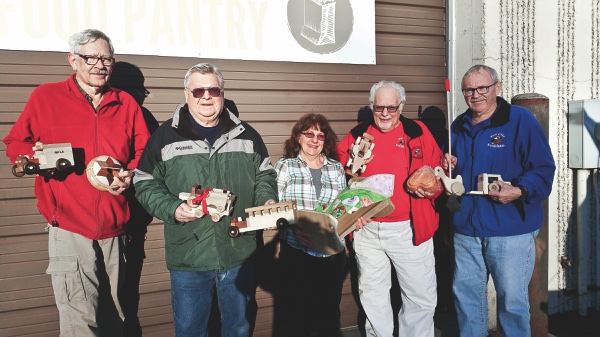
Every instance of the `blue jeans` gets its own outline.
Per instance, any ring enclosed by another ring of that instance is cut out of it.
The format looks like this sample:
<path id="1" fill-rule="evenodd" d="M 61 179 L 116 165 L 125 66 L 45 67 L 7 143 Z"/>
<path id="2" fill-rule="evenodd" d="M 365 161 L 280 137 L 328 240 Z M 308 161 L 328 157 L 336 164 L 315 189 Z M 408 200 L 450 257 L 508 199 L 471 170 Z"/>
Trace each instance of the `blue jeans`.
<path id="1" fill-rule="evenodd" d="M 175 333 L 177 337 L 205 337 L 209 335 L 207 330 L 213 296 L 213 288 L 216 288 L 221 320 L 221 337 L 247 337 L 250 332 L 250 325 L 246 317 L 247 304 L 255 292 L 254 275 L 254 265 L 248 262 L 244 264 L 225 271 L 207 271 L 199 272 L 170 270 L 173 316 L 174 317 Z"/>
<path id="2" fill-rule="evenodd" d="M 474 237 L 462 235 L 456 233 L 454 237 L 455 259 L 456 263 L 453 285 L 453 289 L 460 332 L 460 337 L 483 337 L 488 336 L 487 325 L 487 306 L 486 289 L 489 275 L 491 275 L 495 285 L 497 294 L 498 317 L 505 337 L 530 336 L 528 286 L 532 275 L 535 262 L 535 237 L 539 231 L 534 232 L 521 235 L 502 237 Z"/>

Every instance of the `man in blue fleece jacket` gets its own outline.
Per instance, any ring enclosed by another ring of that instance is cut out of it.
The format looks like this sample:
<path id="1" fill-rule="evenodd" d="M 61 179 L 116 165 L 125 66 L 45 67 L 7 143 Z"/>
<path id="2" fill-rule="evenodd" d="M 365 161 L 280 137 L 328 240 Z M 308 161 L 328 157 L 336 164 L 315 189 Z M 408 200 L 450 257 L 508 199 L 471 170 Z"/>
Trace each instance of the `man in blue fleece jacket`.
<path id="1" fill-rule="evenodd" d="M 502 87 L 498 74 L 493 68 L 483 65 L 475 65 L 466 72 L 462 80 L 462 91 L 469 109 L 455 119 L 451 126 L 452 140 L 451 157 L 446 153 L 441 159 L 442 167 L 452 166 L 454 174 L 462 176 L 466 191 L 477 190 L 478 176 L 483 173 L 499 174 L 505 182 L 498 181 L 499 191 L 490 191 L 488 195 L 465 195 L 460 199 L 461 209 L 451 214 L 454 229 L 455 267 L 453 290 L 461 337 L 487 336 L 487 311 L 486 290 L 488 275 L 492 276 L 498 295 L 498 316 L 505 336 L 530 336 L 528 288 L 535 262 L 535 238 L 542 224 L 544 215 L 542 203 L 550 194 L 555 170 L 555 165 L 547 139 L 541 127 L 531 112 L 523 107 L 511 105 L 499 95 Z"/>

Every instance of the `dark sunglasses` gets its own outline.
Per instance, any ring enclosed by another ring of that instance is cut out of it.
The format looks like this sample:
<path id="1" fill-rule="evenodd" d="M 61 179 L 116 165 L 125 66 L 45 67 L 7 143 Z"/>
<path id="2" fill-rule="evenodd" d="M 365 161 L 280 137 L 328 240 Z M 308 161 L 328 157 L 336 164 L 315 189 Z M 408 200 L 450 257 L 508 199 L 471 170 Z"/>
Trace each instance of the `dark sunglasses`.
<path id="1" fill-rule="evenodd" d="M 326 137 L 326 135 L 321 133 L 319 134 L 317 134 L 311 131 L 303 131 L 305 132 L 301 132 L 304 136 L 310 139 L 314 138 L 316 136 L 319 141 L 325 141 Z"/>
<path id="2" fill-rule="evenodd" d="M 222 94 L 222 89 L 218 87 L 210 87 L 206 88 L 197 88 L 193 89 L 185 88 L 192 92 L 194 98 L 200 98 L 204 97 L 205 92 L 208 91 L 209 95 L 212 97 L 218 97 Z"/>

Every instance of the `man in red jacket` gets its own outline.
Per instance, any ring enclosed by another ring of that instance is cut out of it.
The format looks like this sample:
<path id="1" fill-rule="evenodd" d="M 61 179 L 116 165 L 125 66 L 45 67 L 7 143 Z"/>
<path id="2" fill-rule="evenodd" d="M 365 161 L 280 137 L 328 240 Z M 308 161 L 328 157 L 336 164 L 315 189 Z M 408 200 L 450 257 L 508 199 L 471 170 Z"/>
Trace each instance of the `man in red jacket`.
<path id="1" fill-rule="evenodd" d="M 35 194 L 38 200 L 38 209 L 48 223 L 49 241 L 49 265 L 46 272 L 51 275 L 56 304 L 59 311 L 61 336 L 122 336 L 123 314 L 117 295 L 122 283 L 124 268 L 124 225 L 129 219 L 128 200 L 133 168 L 137 165 L 149 136 L 142 112 L 136 101 L 126 92 L 111 88 L 108 82 L 115 61 L 113 45 L 107 35 L 97 30 L 85 30 L 70 37 L 68 60 L 74 72 L 66 81 L 43 84 L 33 91 L 22 113 L 4 140 L 7 155 L 14 163 L 18 156 L 33 157 L 32 147 L 37 143 L 49 144 L 72 143 L 74 162 L 68 170 L 42 173 L 35 178 Z M 86 176 L 86 166 L 90 160 L 101 155 L 111 156 L 123 164 L 124 170 L 118 173 L 115 187 L 100 191 L 92 186 Z"/>
<path id="2" fill-rule="evenodd" d="M 400 336 L 434 337 L 433 317 L 437 300 L 435 266 L 432 237 L 438 226 L 438 215 L 434 209 L 434 199 L 442 192 L 430 193 L 420 188 L 413 193 L 406 192 L 406 182 L 411 173 L 425 165 L 433 167 L 438 165 L 441 152 L 429 130 L 419 121 L 414 121 L 400 115 L 405 103 L 405 89 L 398 82 L 382 81 L 372 86 L 370 96 L 373 118 L 354 127 L 338 145 L 340 162 L 346 163 L 349 157 L 349 150 L 354 141 L 365 132 L 374 137 L 372 153 L 362 177 L 386 173 L 395 175 L 394 194 L 391 199 L 396 209 L 384 218 L 374 218 L 354 234 L 353 245 L 358 263 L 360 300 L 367 317 L 365 328 L 368 336 L 392 337 L 394 328 L 393 310 L 390 302 L 391 274 L 391 262 L 395 269 L 401 290 L 402 304 L 398 319 Z"/>

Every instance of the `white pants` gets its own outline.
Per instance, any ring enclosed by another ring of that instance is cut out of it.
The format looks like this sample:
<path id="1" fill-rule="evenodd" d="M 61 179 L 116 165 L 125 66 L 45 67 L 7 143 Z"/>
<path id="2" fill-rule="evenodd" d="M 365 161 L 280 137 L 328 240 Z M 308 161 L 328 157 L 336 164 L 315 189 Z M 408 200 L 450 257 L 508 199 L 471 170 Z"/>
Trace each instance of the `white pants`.
<path id="1" fill-rule="evenodd" d="M 412 229 L 409 221 L 402 222 L 371 222 L 362 229 L 354 233 L 354 247 L 358 264 L 359 276 L 359 291 L 361 303 L 367 316 L 366 327 L 367 336 L 380 337 L 392 337 L 394 328 L 393 311 L 390 301 L 391 275 L 391 262 L 395 268 L 400 287 L 402 303 L 398 318 L 399 324 L 399 336 L 434 337 L 434 323 L 433 318 L 437 300 L 436 286 L 435 263 L 432 238 L 418 246 L 414 246 Z"/>

